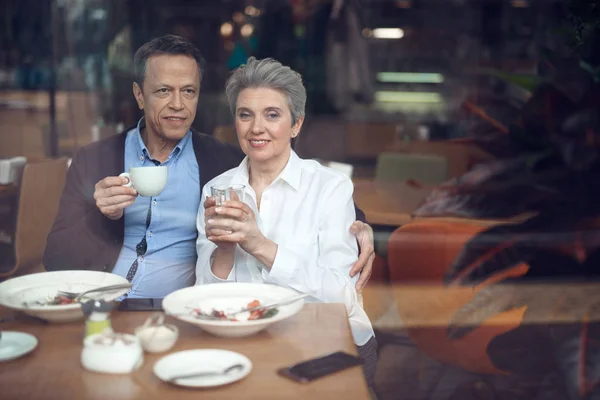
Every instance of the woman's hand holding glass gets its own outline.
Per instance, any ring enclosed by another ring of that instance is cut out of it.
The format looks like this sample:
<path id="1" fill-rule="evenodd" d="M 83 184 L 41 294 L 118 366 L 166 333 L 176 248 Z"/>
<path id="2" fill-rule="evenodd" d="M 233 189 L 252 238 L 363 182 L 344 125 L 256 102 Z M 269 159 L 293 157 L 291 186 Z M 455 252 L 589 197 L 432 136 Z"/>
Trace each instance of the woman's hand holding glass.
<path id="1" fill-rule="evenodd" d="M 241 248 L 250 254 L 255 254 L 268 240 L 262 233 L 258 227 L 255 215 L 252 209 L 246 204 L 241 201 L 235 200 L 229 200 L 218 206 L 210 207 L 205 214 L 206 230 L 207 238 L 220 246 L 223 244 L 239 244 Z"/>
<path id="2" fill-rule="evenodd" d="M 207 198 L 204 204 L 205 212 L 205 222 L 207 238 L 217 244 L 221 250 L 225 250 L 233 252 L 235 248 L 235 243 L 219 240 L 220 236 L 229 235 L 233 232 L 226 230 L 209 226 L 209 221 L 221 218 L 216 211 L 217 207 L 222 206 L 226 201 L 231 200 L 243 202 L 245 194 L 245 185 L 213 185 L 211 188 L 211 197 Z"/>
<path id="3" fill-rule="evenodd" d="M 209 240 L 216 244 L 220 249 L 233 252 L 235 248 L 236 244 L 228 242 L 220 241 L 218 238 L 224 235 L 228 235 L 232 232 L 211 228 L 209 225 L 209 220 L 215 219 L 219 217 L 216 211 L 217 203 L 214 197 L 207 197 L 203 205 L 205 210 L 204 213 L 205 230 L 208 241 Z"/>

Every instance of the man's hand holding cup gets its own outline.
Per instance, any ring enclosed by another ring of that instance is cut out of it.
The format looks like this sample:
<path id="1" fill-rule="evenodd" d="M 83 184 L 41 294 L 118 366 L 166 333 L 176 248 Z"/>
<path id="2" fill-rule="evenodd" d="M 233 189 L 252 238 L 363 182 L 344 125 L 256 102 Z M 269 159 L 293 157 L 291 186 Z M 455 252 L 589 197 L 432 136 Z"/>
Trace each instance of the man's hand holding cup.
<path id="1" fill-rule="evenodd" d="M 119 220 L 123 215 L 123 210 L 135 202 L 138 194 L 136 190 L 132 187 L 123 186 L 129 183 L 128 177 L 113 176 L 104 178 L 95 185 L 94 199 L 96 200 L 96 205 L 102 214 L 112 220 Z"/>

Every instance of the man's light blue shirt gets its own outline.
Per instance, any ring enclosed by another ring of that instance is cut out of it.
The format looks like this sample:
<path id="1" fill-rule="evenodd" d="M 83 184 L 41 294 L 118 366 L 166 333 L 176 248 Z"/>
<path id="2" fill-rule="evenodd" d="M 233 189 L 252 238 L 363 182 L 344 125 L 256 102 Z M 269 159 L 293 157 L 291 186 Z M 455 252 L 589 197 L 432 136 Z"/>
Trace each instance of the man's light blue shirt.
<path id="1" fill-rule="evenodd" d="M 168 167 L 168 181 L 162 193 L 153 198 L 138 196 L 135 202 L 124 210 L 124 244 L 112 273 L 125 277 L 137 257 L 139 263 L 129 298 L 161 298 L 178 289 L 193 285 L 195 281 L 195 267 L 197 259 L 195 246 L 197 236 L 196 219 L 200 202 L 199 168 L 193 148 L 190 131 L 180 141 L 171 153 L 166 161 L 161 164 Z M 137 127 L 128 132 L 125 142 L 125 172 L 134 167 L 155 166 L 140 134 L 141 119 Z M 144 256 L 136 257 L 136 246 L 143 238 L 146 234 L 147 251 Z M 149 207 L 152 207 L 150 225 L 146 230 L 146 218 Z"/>

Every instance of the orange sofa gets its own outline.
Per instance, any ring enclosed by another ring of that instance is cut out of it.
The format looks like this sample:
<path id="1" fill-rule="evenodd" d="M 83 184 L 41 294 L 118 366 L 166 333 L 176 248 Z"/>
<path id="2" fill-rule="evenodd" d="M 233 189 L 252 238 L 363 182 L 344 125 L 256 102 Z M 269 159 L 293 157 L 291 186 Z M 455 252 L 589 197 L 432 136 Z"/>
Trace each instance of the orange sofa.
<path id="1" fill-rule="evenodd" d="M 442 219 L 431 219 L 412 222 L 397 229 L 390 238 L 388 246 L 388 261 L 389 277 L 395 302 L 400 317 L 406 325 L 409 336 L 423 352 L 435 359 L 473 372 L 495 374 L 502 373 L 491 362 L 486 353 L 487 346 L 494 337 L 517 327 L 521 321 L 525 309 L 513 310 L 491 318 L 483 325 L 461 339 L 451 340 L 446 338 L 447 325 L 454 313 L 471 299 L 477 289 L 461 288 L 452 289 L 443 285 L 443 277 L 448 267 L 468 240 L 475 234 L 484 229 L 487 225 L 473 221 L 450 221 Z M 519 265 L 506 275 L 513 276 L 523 274 L 527 269 L 527 265 Z"/>

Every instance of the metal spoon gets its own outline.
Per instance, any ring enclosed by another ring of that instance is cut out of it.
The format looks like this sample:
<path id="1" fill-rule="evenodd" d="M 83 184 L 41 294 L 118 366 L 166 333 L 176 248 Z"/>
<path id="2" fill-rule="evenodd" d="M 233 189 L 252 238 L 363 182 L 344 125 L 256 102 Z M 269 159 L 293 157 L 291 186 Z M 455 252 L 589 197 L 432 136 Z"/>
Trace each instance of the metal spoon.
<path id="1" fill-rule="evenodd" d="M 26 302 L 22 302 L 22 306 L 28 308 L 32 306 L 44 306 L 48 305 L 47 303 L 42 301 L 36 300 L 37 301 Z"/>
<path id="2" fill-rule="evenodd" d="M 244 368 L 244 364 L 235 364 L 221 371 L 211 371 L 199 372 L 177 375 L 169 378 L 168 382 L 174 383 L 176 381 L 182 379 L 187 379 L 201 377 L 213 376 L 222 375 L 226 375 L 233 372 L 241 372 Z"/>
<path id="3" fill-rule="evenodd" d="M 75 301 L 72 303 L 77 303 L 86 295 L 90 293 L 101 292 L 115 290 L 130 288 L 132 283 L 128 283 L 126 284 L 119 284 L 100 287 L 84 291 L 84 292 L 77 293 L 65 291 L 57 291 L 58 294 L 69 298 Z M 46 306 L 50 305 L 46 302 L 37 300 L 36 301 L 22 302 L 22 306 L 28 308 L 32 306 Z"/>
<path id="4" fill-rule="evenodd" d="M 100 287 L 88 290 L 83 292 L 77 293 L 65 291 L 58 291 L 58 293 L 67 297 L 73 299 L 77 302 L 87 294 L 91 293 L 109 291 L 122 289 L 126 289 L 132 287 L 131 282 L 126 284 L 119 284 Z"/>

